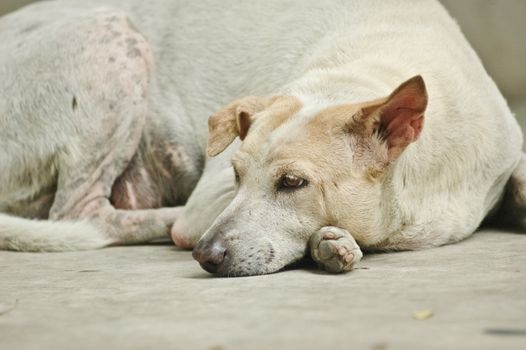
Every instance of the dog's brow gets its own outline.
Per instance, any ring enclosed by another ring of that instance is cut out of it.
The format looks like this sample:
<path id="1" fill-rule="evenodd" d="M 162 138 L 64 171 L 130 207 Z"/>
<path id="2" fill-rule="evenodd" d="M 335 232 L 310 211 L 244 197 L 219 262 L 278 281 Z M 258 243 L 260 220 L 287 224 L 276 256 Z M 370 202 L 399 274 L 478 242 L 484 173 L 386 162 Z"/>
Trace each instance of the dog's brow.
<path id="1" fill-rule="evenodd" d="M 282 166 L 283 168 L 288 167 L 289 167 L 293 164 L 297 163 L 297 160 L 294 160 L 290 161 L 290 162 L 283 165 Z"/>
<path id="2" fill-rule="evenodd" d="M 293 160 L 291 161 L 283 164 L 279 164 L 276 166 L 275 177 L 280 177 L 287 173 L 292 172 L 299 172 L 302 176 L 305 172 L 299 166 L 295 166 L 293 165 L 297 164 L 297 160 Z"/>

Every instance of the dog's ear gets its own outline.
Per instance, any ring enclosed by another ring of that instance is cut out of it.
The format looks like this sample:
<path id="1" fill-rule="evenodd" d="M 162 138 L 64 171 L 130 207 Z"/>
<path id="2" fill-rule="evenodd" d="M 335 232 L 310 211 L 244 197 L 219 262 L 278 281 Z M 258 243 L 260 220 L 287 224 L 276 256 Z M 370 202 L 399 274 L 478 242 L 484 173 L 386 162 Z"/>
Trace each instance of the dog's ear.
<path id="1" fill-rule="evenodd" d="M 276 97 L 268 97 L 248 96 L 232 102 L 215 113 L 211 115 L 208 121 L 209 130 L 208 145 L 207 151 L 209 156 L 214 156 L 220 153 L 230 145 L 238 135 L 242 141 L 246 136 L 255 115 L 269 106 L 275 101 Z"/>
<path id="2" fill-rule="evenodd" d="M 383 99 L 374 101 L 361 108 L 360 112 L 356 115 L 354 119 L 359 119 L 365 123 L 367 129 L 372 133 L 377 133 L 386 142 L 388 149 L 388 159 L 393 160 L 398 157 L 405 148 L 411 143 L 417 140 L 421 132 L 424 121 L 424 113 L 427 106 L 427 93 L 423 78 L 420 76 L 416 76 L 403 83 L 397 88 L 387 97 Z"/>

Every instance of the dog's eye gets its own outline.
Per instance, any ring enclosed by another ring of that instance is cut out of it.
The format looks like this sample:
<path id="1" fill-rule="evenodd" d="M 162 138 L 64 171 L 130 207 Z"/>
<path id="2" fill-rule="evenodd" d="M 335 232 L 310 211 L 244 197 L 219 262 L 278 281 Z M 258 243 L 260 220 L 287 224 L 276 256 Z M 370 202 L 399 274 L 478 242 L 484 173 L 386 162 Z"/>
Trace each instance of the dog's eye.
<path id="1" fill-rule="evenodd" d="M 296 176 L 294 175 L 287 174 L 281 178 L 278 184 L 278 190 L 288 190 L 297 189 L 306 186 L 308 182 L 304 179 Z"/>

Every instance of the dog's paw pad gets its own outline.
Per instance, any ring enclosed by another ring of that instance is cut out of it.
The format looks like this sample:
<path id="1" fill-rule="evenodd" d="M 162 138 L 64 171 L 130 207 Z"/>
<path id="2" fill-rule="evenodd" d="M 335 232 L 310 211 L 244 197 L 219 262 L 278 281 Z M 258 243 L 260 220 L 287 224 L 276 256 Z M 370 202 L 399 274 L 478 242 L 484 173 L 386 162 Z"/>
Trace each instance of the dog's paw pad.
<path id="1" fill-rule="evenodd" d="M 358 262 L 362 257 L 362 253 L 354 238 L 345 230 L 334 227 L 325 227 L 311 237 L 310 244 L 312 257 L 322 269 L 332 273 L 338 273 L 352 270 L 354 264 Z"/>

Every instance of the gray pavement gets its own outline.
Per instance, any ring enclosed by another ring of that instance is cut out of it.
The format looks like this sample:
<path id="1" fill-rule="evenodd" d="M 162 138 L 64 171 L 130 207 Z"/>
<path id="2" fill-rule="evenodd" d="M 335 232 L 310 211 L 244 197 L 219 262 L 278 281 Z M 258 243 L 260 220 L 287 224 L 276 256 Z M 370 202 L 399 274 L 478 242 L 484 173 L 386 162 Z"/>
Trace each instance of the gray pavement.
<path id="1" fill-rule="evenodd" d="M 270 275 L 244 278 L 213 278 L 201 269 L 189 253 L 168 245 L 118 247 L 86 252 L 43 254 L 0 252 L 0 349 L 204 349 L 208 350 L 259 349 L 526 349 L 526 235 L 492 231 L 488 229 L 459 244 L 424 251 L 368 255 L 354 272 L 343 275 L 328 275 L 307 266 Z"/>

